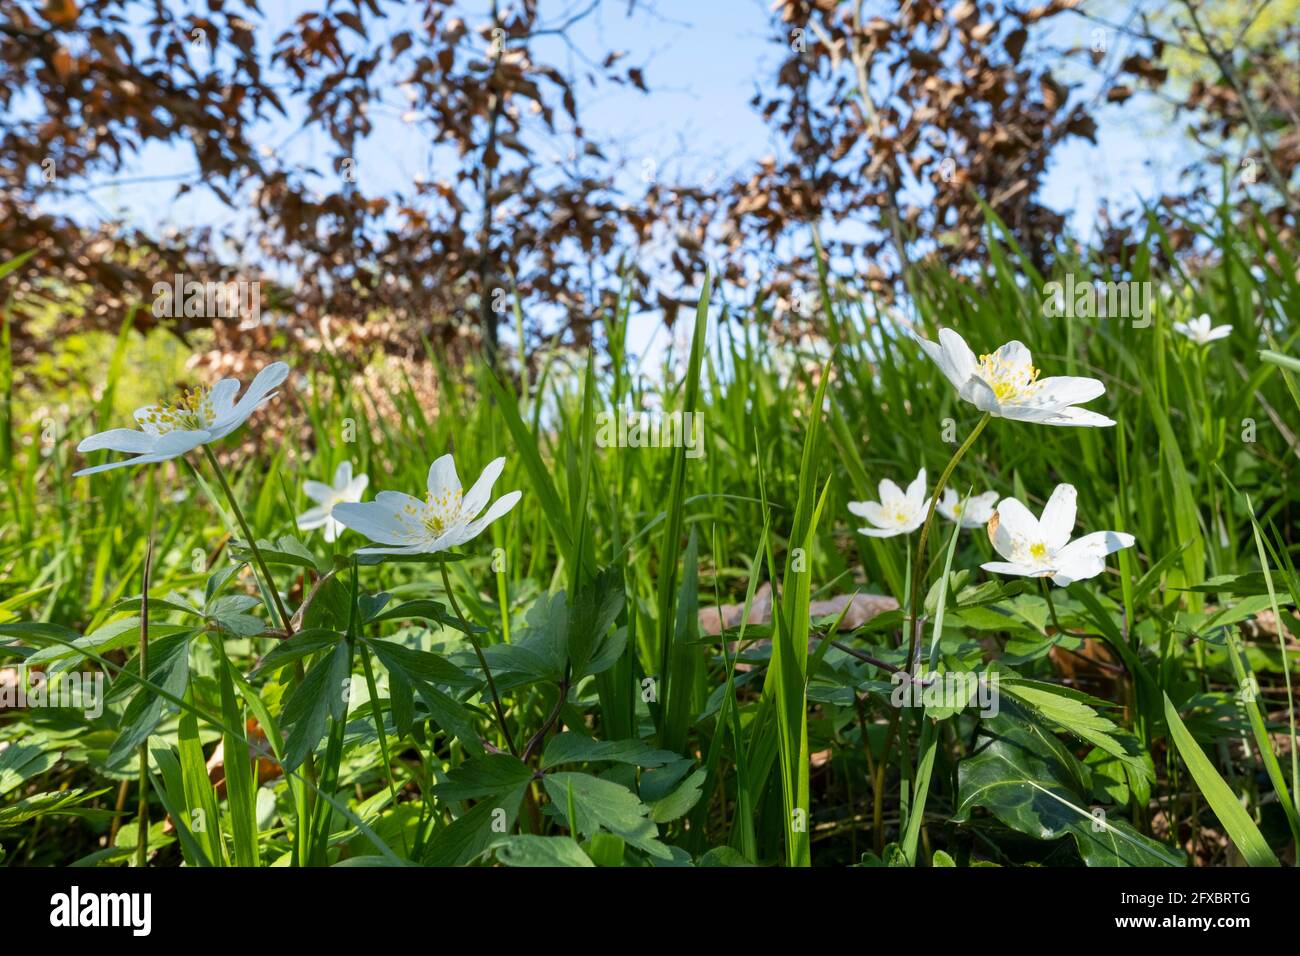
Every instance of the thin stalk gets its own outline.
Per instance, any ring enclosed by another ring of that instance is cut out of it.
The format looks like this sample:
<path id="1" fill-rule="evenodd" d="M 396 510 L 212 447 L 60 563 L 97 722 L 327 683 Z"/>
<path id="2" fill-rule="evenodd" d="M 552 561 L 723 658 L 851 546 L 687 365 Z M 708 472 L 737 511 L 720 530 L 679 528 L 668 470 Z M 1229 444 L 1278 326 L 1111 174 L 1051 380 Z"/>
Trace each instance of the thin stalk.
<path id="1" fill-rule="evenodd" d="M 509 731 L 503 706 L 488 664 L 470 624 L 461 610 L 451 586 L 445 561 L 440 561 L 439 565 L 444 589 L 455 612 L 462 624 L 467 637 L 473 647 L 485 676 L 491 694 L 498 723 L 502 734 L 512 755 L 519 758 L 519 754 Z"/>
<path id="2" fill-rule="evenodd" d="M 985 412 L 968 437 L 949 460 L 936 485 L 928 507 L 927 514 L 918 542 L 912 574 L 910 601 L 910 616 L 908 622 L 909 640 L 906 666 L 910 670 L 914 667 L 918 638 L 918 625 L 923 581 L 926 567 L 925 552 L 938 501 L 955 467 L 977 438 L 992 417 L 991 413 Z"/>
<path id="3" fill-rule="evenodd" d="M 242 531 L 279 616 L 287 637 L 292 637 L 294 633 L 290 617 L 284 606 L 268 568 L 225 474 L 216 457 L 207 444 L 202 446 L 204 454 L 217 477 L 227 500 Z"/>
<path id="4" fill-rule="evenodd" d="M 136 855 L 136 865 L 141 868 L 147 866 L 149 821 L 148 806 L 148 756 L 147 739 L 139 746 L 138 821 L 138 833 Z M 148 680 L 148 596 L 151 584 L 154 538 L 153 515 L 151 515 L 150 526 L 143 571 L 139 647 L 139 664 L 141 680 Z"/>
<path id="5" fill-rule="evenodd" d="M 287 639 L 292 637 L 294 633 L 291 617 L 285 608 L 270 572 L 219 461 L 206 443 L 203 450 L 210 466 L 216 475 L 249 548 L 264 585 L 278 614 Z M 315 794 L 317 790 L 317 778 L 314 755 L 308 753 L 304 766 L 304 774 L 309 786 L 303 789 L 301 803 L 298 809 L 300 826 L 308 823 L 315 809 Z M 303 664 L 299 659 L 295 662 L 294 687 L 300 685 L 305 675 Z M 299 839 L 311 835 L 308 831 L 300 831 Z"/>

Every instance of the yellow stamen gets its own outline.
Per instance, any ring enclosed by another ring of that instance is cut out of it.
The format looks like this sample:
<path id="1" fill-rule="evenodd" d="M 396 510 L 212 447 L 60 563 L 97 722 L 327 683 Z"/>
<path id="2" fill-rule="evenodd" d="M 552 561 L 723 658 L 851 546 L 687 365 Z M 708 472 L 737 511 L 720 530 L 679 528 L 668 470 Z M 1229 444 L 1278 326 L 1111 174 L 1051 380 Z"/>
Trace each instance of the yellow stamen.
<path id="1" fill-rule="evenodd" d="M 436 496 L 431 493 L 427 496 L 425 512 L 422 517 L 422 521 L 427 530 L 434 535 L 439 535 L 454 521 L 459 514 L 462 495 L 461 489 L 457 489 L 453 492 L 446 491 Z"/>
<path id="2" fill-rule="evenodd" d="M 1032 389 L 1039 375 L 1039 370 L 1028 363 L 1014 365 L 995 354 L 980 355 L 977 373 L 990 387 L 999 402 L 1004 402 L 1020 396 Z"/>
<path id="3" fill-rule="evenodd" d="M 207 392 L 202 389 L 186 389 L 174 403 L 163 403 L 154 407 L 144 419 L 145 423 L 155 426 L 158 434 L 165 434 L 174 430 L 198 430 L 215 420 L 214 408 Z"/>

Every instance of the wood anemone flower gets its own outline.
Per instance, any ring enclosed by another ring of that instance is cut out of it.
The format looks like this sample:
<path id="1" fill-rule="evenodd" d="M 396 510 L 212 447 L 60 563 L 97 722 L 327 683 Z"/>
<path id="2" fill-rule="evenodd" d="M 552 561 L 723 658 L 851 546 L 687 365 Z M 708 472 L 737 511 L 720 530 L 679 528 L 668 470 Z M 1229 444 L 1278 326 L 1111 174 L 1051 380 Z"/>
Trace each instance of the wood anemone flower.
<path id="1" fill-rule="evenodd" d="M 167 461 L 221 438 L 236 430 L 257 410 L 275 396 L 273 390 L 285 380 L 289 372 L 289 365 L 276 361 L 260 371 L 239 400 L 234 400 L 240 389 L 240 381 L 229 378 L 220 380 L 210 390 L 196 389 L 186 391 L 174 402 L 142 407 L 134 413 L 138 428 L 116 428 L 92 435 L 82 440 L 76 449 L 82 453 L 105 449 L 132 454 L 136 456 L 83 469 L 73 474 L 78 477 L 121 467 Z"/>
<path id="2" fill-rule="evenodd" d="M 333 508 L 339 504 L 359 502 L 369 482 L 368 476 L 363 473 L 354 477 L 352 462 L 344 460 L 338 465 L 331 484 L 310 480 L 304 481 L 304 492 L 316 505 L 296 517 L 297 528 L 305 531 L 323 527 L 325 542 L 334 542 L 342 532 L 344 526 L 333 516 Z"/>
<path id="3" fill-rule="evenodd" d="M 484 512 L 494 484 L 504 467 L 505 458 L 498 458 L 489 463 L 473 486 L 463 494 L 452 456 L 447 453 L 430 466 L 427 481 L 427 496 L 424 500 L 399 492 L 381 491 L 372 502 L 340 503 L 334 506 L 332 514 L 342 525 L 360 533 L 382 547 L 361 548 L 356 554 L 414 555 L 436 553 L 456 547 L 476 537 L 492 522 L 509 512 L 520 499 L 521 491 L 512 491 L 493 502 Z"/>
<path id="4" fill-rule="evenodd" d="M 890 479 L 883 479 L 878 485 L 879 501 L 849 502 L 847 507 L 851 513 L 869 522 L 873 527 L 864 527 L 857 529 L 864 535 L 883 538 L 909 533 L 915 530 L 924 522 L 927 513 L 926 472 L 923 466 L 905 493 Z"/>
<path id="5" fill-rule="evenodd" d="M 1033 366 L 1030 351 L 1019 341 L 1009 342 L 990 354 L 976 356 L 961 336 L 950 329 L 940 329 L 938 343 L 918 338 L 918 342 L 956 389 L 961 398 L 993 416 L 1048 425 L 1102 427 L 1115 425 L 1114 420 L 1075 406 L 1103 395 L 1106 387 L 1100 380 L 1084 377 L 1058 376 L 1039 379 L 1039 370 Z"/>
<path id="6" fill-rule="evenodd" d="M 989 537 L 995 549 L 1006 561 L 984 563 L 981 568 L 992 573 L 1036 577 L 1050 577 L 1056 585 L 1064 588 L 1075 581 L 1090 579 L 1104 571 L 1106 556 L 1136 543 L 1133 536 L 1124 532 L 1098 531 L 1070 541 L 1076 517 L 1076 489 L 1067 483 L 1056 486 L 1039 519 L 1035 518 L 1024 504 L 1012 497 L 1003 498 L 988 524 Z"/>

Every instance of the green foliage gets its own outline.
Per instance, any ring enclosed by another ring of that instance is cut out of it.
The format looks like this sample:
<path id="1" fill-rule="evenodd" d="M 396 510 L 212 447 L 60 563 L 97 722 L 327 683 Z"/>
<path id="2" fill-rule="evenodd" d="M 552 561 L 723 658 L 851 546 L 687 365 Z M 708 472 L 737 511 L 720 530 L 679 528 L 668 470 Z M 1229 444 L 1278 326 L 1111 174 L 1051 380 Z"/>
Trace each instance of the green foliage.
<path id="1" fill-rule="evenodd" d="M 1294 739 L 1295 600 L 1294 370 L 1300 302 L 1295 261 L 1261 229 L 1195 223 L 1225 258 L 1192 274 L 1152 264 L 1163 234 L 1152 231 L 1125 276 L 1172 287 L 1143 329 L 1123 320 L 1045 318 L 1041 282 L 1068 272 L 1097 275 L 1097 265 L 1069 250 L 1041 277 L 990 226 L 989 269 L 979 278 L 918 269 L 912 277 L 917 334 L 955 326 L 979 353 L 1019 338 L 1048 374 L 1099 376 L 1108 390 L 1094 405 L 1119 423 L 1112 430 L 1053 428 L 993 418 L 953 471 L 951 486 L 1014 495 L 1038 509 L 1058 481 L 1078 488 L 1079 530 L 1126 530 L 1138 539 L 1096 578 L 1049 592 L 978 570 L 993 555 L 985 534 L 936 524 L 918 570 L 901 539 L 867 539 L 845 505 L 925 467 L 936 477 L 952 456 L 945 421 L 964 437 L 978 421 L 883 306 L 827 273 L 818 323 L 831 348 L 770 345 L 766 304 L 737 305 L 723 322 L 718 291 L 702 296 L 688 348 L 652 377 L 626 352 L 627 304 L 607 315 L 607 353 L 543 350 L 520 375 L 476 369 L 468 379 L 444 372 L 438 407 L 424 407 L 408 380 L 352 380 L 329 359 L 296 358 L 294 388 L 308 426 L 246 454 L 231 441 L 220 450 L 258 549 L 244 539 L 215 478 L 201 459 L 72 480 L 80 437 L 121 423 L 179 371 L 128 330 L 104 343 L 87 388 L 70 375 L 38 394 L 39 369 L 21 369 L 0 511 L 0 667 L 106 677 L 102 713 L 50 706 L 0 707 L 0 845 L 7 863 L 130 863 L 138 836 L 137 800 L 114 799 L 140 787 L 133 756 L 145 753 L 150 862 L 187 865 L 388 864 L 542 866 L 762 865 L 1183 865 L 1193 860 L 1169 833 L 1221 830 L 1249 863 L 1277 862 L 1300 835 Z M 524 491 L 519 506 L 455 553 L 409 560 L 349 557 L 364 542 L 352 531 L 333 544 L 296 529 L 304 478 L 325 479 L 344 458 L 378 490 L 422 493 L 430 460 L 450 449 L 465 479 L 500 454 L 508 460 L 499 487 Z M 908 665 L 904 613 L 892 610 L 837 634 L 839 614 L 811 616 L 815 601 L 858 593 L 906 600 L 910 569 L 924 586 L 921 658 L 942 675 L 997 678 L 999 713 L 983 714 L 979 697 L 898 709 L 892 672 Z M 703 448 L 610 447 L 597 440 L 605 413 L 649 407 L 698 414 Z M 1233 326 L 1233 335 L 1202 349 L 1171 326 L 1204 311 Z M 718 635 L 702 625 L 699 612 L 721 602 L 746 609 Z M 48 442 L 31 410 L 67 403 L 65 426 Z M 150 533 L 148 500 L 157 501 L 152 586 L 138 595 Z M 259 554 L 290 617 L 290 635 L 254 571 Z M 142 602 L 147 611 L 148 674 L 138 677 Z M 1195 840 L 1200 863 L 1225 863 L 1213 840 Z M 337 441 L 346 419 L 357 425 L 355 443 Z M 222 769 L 210 778 L 206 764 L 220 745 Z M 87 363 L 74 345 L 56 362 Z M 754 619 L 768 585 L 771 613 Z"/>

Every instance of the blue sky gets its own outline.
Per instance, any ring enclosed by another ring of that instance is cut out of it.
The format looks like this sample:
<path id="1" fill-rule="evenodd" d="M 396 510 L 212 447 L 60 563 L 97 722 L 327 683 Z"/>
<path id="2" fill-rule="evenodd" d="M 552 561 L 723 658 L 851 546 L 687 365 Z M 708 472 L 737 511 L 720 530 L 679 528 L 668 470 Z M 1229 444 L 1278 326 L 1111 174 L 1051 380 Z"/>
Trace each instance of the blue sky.
<path id="1" fill-rule="evenodd" d="M 625 66 L 643 65 L 651 96 L 627 87 L 579 85 L 580 118 L 594 140 L 613 143 L 629 183 L 648 174 L 689 182 L 738 174 L 780 148 L 749 104 L 757 88 L 771 77 L 782 53 L 771 40 L 769 0 L 658 0 L 654 10 L 627 18 L 625 0 L 608 0 L 571 31 L 572 47 L 555 38 L 538 41 L 536 55 L 574 76 L 584 73 L 583 57 L 598 59 L 608 49 L 626 50 Z M 1078 141 L 1058 151 L 1041 196 L 1050 207 L 1071 212 L 1071 229 L 1086 237 L 1100 202 L 1126 208 L 1170 189 L 1186 148 L 1162 115 L 1133 109 L 1101 108 L 1097 146 Z M 356 169 L 362 192 L 381 192 L 421 175 L 434 180 L 445 174 L 451 159 L 429 148 L 427 129 L 401 120 L 408 103 L 395 83 L 381 86 L 383 96 L 370 112 L 377 131 L 358 151 Z M 171 184 L 148 182 L 97 189 L 59 204 L 87 217 L 113 212 L 138 223 L 181 229 L 217 224 L 239 216 L 201 189 L 170 202 Z M 310 164 L 328 152 L 321 134 L 297 132 L 295 123 L 280 123 L 259 129 L 259 138 L 286 162 Z M 188 174 L 194 166 L 184 146 L 152 146 L 121 179 Z M 264 51 L 298 12 L 314 5 L 299 0 L 265 3 L 266 16 L 257 33 Z M 1088 42 L 1094 25 L 1070 13 L 1056 18 L 1044 40 L 1059 47 Z M 560 20 L 566 11 L 585 7 L 586 1 L 542 2 L 543 11 Z M 392 22 L 418 24 L 418 4 L 394 12 Z M 635 338 L 642 341 L 654 333 L 653 324 L 638 328 Z M 488 11 L 484 0 L 461 7 Z M 1080 73 L 1073 78 L 1089 84 L 1090 78 Z"/>

